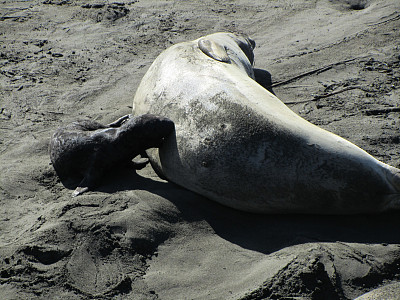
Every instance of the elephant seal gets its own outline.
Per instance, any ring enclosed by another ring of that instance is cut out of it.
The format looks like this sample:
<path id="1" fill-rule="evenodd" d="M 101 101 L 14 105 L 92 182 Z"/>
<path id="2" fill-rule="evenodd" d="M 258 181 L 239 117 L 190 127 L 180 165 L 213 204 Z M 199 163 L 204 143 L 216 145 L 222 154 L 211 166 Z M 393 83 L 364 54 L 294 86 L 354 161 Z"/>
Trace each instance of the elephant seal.
<path id="1" fill-rule="evenodd" d="M 378 299 L 393 300 L 398 300 L 400 297 L 400 284 L 398 281 L 397 283 L 393 283 L 385 285 L 379 288 L 377 288 L 354 299 L 355 300 L 374 300 Z"/>
<path id="2" fill-rule="evenodd" d="M 155 60 L 141 81 L 133 101 L 134 115 L 150 112 L 162 114 L 175 122 L 175 134 L 168 137 L 160 149 L 147 152 L 153 166 L 169 180 L 227 206 L 248 212 L 267 213 L 347 214 L 380 212 L 400 207 L 400 170 L 383 163 L 348 141 L 308 122 L 289 109 L 284 103 L 254 80 L 253 61 L 254 41 L 240 35 L 231 33 L 215 33 L 193 41 L 176 44 L 162 52 Z"/>
<path id="3" fill-rule="evenodd" d="M 61 180 L 65 180 L 71 178 L 83 178 L 79 185 L 75 190 L 72 195 L 74 197 L 91 189 L 97 185 L 101 177 L 105 172 L 122 164 L 126 164 L 133 163 L 134 167 L 137 169 L 144 167 L 148 161 L 142 160 L 136 163 L 132 162 L 132 158 L 145 153 L 145 150 L 154 147 L 159 147 L 164 139 L 173 131 L 174 126 L 173 122 L 169 119 L 149 114 L 144 115 L 133 117 L 127 115 L 105 126 L 97 122 L 90 120 L 79 120 L 64 127 L 58 128 L 52 137 L 50 143 L 50 158 L 53 166 Z"/>

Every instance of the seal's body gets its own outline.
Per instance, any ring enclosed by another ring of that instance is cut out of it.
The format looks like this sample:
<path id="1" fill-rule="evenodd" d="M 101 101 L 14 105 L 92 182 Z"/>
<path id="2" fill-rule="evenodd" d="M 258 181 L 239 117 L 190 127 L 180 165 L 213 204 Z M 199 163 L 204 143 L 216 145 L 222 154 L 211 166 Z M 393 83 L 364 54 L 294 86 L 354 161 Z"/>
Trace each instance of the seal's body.
<path id="1" fill-rule="evenodd" d="M 154 147 L 159 147 L 165 137 L 169 135 L 173 130 L 173 122 L 168 119 L 148 114 L 140 116 L 132 117 L 128 115 L 106 126 L 91 120 L 80 120 L 63 127 L 58 128 L 51 139 L 50 146 L 50 158 L 58 176 L 63 180 L 70 178 L 84 178 L 81 182 L 73 194 L 75 196 L 84 192 L 94 187 L 105 172 L 122 164 L 129 165 L 133 158 L 145 152 L 145 150 Z M 137 166 L 139 169 L 142 165 Z"/>
<path id="2" fill-rule="evenodd" d="M 297 213 L 342 214 L 377 212 L 400 207 L 400 170 L 384 164 L 350 142 L 310 123 L 294 113 L 277 98 L 255 81 L 252 65 L 254 42 L 238 35 L 227 33 L 217 33 L 194 41 L 177 44 L 164 51 L 153 63 L 141 82 L 134 99 L 134 114 L 141 114 L 149 112 L 163 115 L 174 121 L 176 134 L 169 137 L 158 151 L 148 151 L 149 158 L 155 168 L 171 181 L 225 205 L 242 210 L 261 213 Z"/>

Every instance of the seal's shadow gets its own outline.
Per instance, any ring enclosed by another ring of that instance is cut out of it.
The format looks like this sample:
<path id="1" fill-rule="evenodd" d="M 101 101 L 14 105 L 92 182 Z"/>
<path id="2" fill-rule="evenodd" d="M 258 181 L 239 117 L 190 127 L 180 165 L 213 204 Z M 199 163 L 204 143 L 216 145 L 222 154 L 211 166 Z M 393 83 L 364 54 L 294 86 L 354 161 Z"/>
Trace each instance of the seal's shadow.
<path id="1" fill-rule="evenodd" d="M 206 221 L 219 236 L 244 248 L 268 254 L 290 246 L 314 242 L 343 242 L 377 244 L 400 244 L 400 236 L 398 232 L 400 225 L 400 212 L 371 215 L 354 215 L 344 216 L 322 215 L 265 215 L 248 213 L 229 208 L 209 200 L 202 196 L 171 183 L 153 180 L 139 175 L 133 170 L 128 169 L 123 172 L 115 172 L 112 179 L 108 179 L 106 185 L 96 190 L 108 193 L 113 193 L 124 190 L 146 190 L 159 196 L 171 202 L 179 209 L 182 219 L 189 222 L 200 221 Z"/>
<path id="2" fill-rule="evenodd" d="M 267 71 L 263 69 L 253 68 L 255 69 L 253 69 L 256 82 L 273 94 L 275 95 L 275 94 L 272 88 L 272 78 L 271 74 Z"/>

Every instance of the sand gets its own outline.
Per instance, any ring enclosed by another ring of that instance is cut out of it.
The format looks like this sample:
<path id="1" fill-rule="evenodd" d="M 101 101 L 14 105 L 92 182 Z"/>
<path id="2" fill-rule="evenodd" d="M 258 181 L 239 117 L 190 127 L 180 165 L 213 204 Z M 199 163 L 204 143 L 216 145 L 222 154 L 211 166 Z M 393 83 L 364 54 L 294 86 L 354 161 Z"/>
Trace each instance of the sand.
<path id="1" fill-rule="evenodd" d="M 387 290 L 399 289 L 400 273 L 400 212 L 357 216 L 255 215 L 233 210 L 158 178 L 150 166 L 137 172 L 128 168 L 111 172 L 96 190 L 75 198 L 70 197 L 72 190 L 62 185 L 50 164 L 48 146 L 50 137 L 58 126 L 86 117 L 106 124 L 131 111 L 133 96 L 141 79 L 154 58 L 170 45 L 219 31 L 245 32 L 256 41 L 255 66 L 262 74 L 271 76 L 272 86 L 266 76 L 266 85 L 292 109 L 306 119 L 351 141 L 386 163 L 400 168 L 399 108 L 400 102 L 400 4 L 397 0 L 231 1 L 162 1 L 140 0 L 114 2 L 79 0 L 6 1 L 0 4 L 0 299 L 283 299 L 351 299 L 388 284 Z"/>

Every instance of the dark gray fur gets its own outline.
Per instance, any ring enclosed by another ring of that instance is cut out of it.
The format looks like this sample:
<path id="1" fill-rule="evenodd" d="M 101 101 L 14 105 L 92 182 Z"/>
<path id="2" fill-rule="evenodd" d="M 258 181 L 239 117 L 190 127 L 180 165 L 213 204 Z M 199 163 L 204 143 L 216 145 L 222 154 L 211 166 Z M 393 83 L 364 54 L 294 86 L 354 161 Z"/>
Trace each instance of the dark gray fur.
<path id="1" fill-rule="evenodd" d="M 50 156 L 53 166 L 61 180 L 67 180 L 73 178 L 78 178 L 82 179 L 79 185 L 74 192 L 72 196 L 76 196 L 96 186 L 106 171 L 119 166 L 132 164 L 133 158 L 144 153 L 146 149 L 160 147 L 163 141 L 174 129 L 174 125 L 172 121 L 166 118 L 149 114 L 139 116 L 132 117 L 129 115 L 125 116 L 112 123 L 105 125 L 99 123 L 91 120 L 79 120 L 68 125 L 57 129 L 52 138 L 50 144 Z M 134 166 L 138 169 L 143 168 L 148 161 L 143 161 Z"/>

